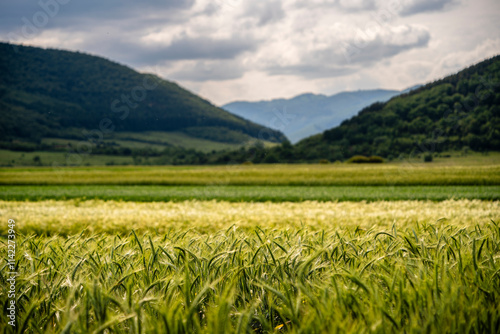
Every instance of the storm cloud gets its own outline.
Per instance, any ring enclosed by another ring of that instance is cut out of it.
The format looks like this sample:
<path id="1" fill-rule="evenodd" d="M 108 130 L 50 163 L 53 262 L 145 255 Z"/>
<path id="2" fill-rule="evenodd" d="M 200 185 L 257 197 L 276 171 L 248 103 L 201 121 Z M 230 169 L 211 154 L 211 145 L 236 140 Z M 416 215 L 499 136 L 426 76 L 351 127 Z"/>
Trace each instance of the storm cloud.
<path id="1" fill-rule="evenodd" d="M 238 99 L 265 99 L 295 95 L 308 91 L 316 93 L 332 94 L 340 90 L 378 88 L 402 89 L 447 74 L 449 70 L 466 66 L 500 52 L 500 3 L 496 0 L 270 0 L 147 0 L 143 1 L 121 0 L 42 0 L 38 1 L 18 0 L 3 0 L 0 4 L 0 39 L 7 42 L 78 51 L 99 55 L 144 71 L 152 71 L 167 79 L 172 79 L 217 103 L 223 103 Z"/>

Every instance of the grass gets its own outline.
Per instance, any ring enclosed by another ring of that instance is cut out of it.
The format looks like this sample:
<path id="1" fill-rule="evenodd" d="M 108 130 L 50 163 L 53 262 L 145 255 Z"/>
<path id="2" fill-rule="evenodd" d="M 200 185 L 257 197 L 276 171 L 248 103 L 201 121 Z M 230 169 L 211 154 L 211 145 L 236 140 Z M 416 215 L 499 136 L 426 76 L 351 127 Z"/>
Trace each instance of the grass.
<path id="1" fill-rule="evenodd" d="M 159 186 L 81 185 L 61 185 L 33 186 L 28 185 L 24 186 L 0 186 L 0 200 L 15 201 L 38 201 L 42 200 L 93 199 L 133 201 L 145 202 L 162 201 L 213 200 L 235 202 L 267 202 L 336 201 L 379 201 L 422 200 L 442 201 L 452 199 L 463 199 L 500 200 L 500 186 L 399 186 L 395 187 L 375 186 L 335 186 L 331 187 L 319 186 L 312 187 L 306 186 L 193 186 Z"/>
<path id="2" fill-rule="evenodd" d="M 114 134 L 116 138 L 132 143 L 136 142 L 151 143 L 176 146 L 188 149 L 194 149 L 198 151 L 207 152 L 214 150 L 234 150 L 242 146 L 243 143 L 239 144 L 224 143 L 198 138 L 192 137 L 187 134 L 180 132 L 157 132 L 151 131 L 149 132 L 136 133 L 132 132 L 118 132 Z M 128 145 L 124 143 L 123 145 Z"/>
<path id="3" fill-rule="evenodd" d="M 331 218 L 329 229 L 319 230 L 292 227 L 239 229 L 232 227 L 209 234 L 201 234 L 185 228 L 172 228 L 160 234 L 131 232 L 115 235 L 81 233 L 67 237 L 57 236 L 46 237 L 29 234 L 17 236 L 17 332 L 24 333 L 286 333 L 498 333 L 500 329 L 500 228 L 496 223 L 478 218 L 478 223 L 452 223 L 425 219 L 407 225 L 397 221 L 389 227 L 366 227 L 362 218 L 359 225 L 344 226 Z M 1 268 L 0 303 L 5 306 L 8 301 L 5 268 Z M 6 240 L 2 239 L 2 248 L 6 250 Z M 142 224 L 148 224 L 149 219 L 145 216 Z"/>
<path id="4" fill-rule="evenodd" d="M 468 152 L 470 153 L 452 151 L 452 152 L 435 153 L 432 164 L 451 165 L 483 165 L 481 166 L 490 165 L 496 165 L 500 164 L 500 152 L 490 152 L 486 153 L 472 152 Z M 418 160 L 422 161 L 423 157 L 422 155 Z M 409 159 L 413 161 L 417 159 Z"/>
<path id="5" fill-rule="evenodd" d="M 341 186 L 377 186 L 428 185 L 500 185 L 500 165 L 476 166 L 451 165 L 447 166 L 419 163 L 421 164 L 385 164 L 374 166 L 365 166 L 342 164 L 320 165 L 266 165 L 244 166 L 239 165 L 217 166 L 163 167 L 134 167 L 130 166 L 116 167 L 40 168 L 18 168 L 0 169 L 0 184 L 7 185 L 21 185 L 25 184 L 40 185 L 88 184 L 131 185 L 268 185 Z"/>
<path id="6" fill-rule="evenodd" d="M 116 132 L 104 140 L 104 143 L 113 143 L 117 144 L 121 147 L 136 148 L 151 148 L 160 151 L 169 146 L 181 147 L 187 149 L 194 149 L 198 151 L 205 152 L 224 150 L 235 150 L 244 145 L 255 142 L 255 139 L 243 134 L 241 143 L 226 143 L 200 138 L 193 137 L 183 132 L 171 132 L 147 131 L 145 132 Z M 55 138 L 43 138 L 42 143 L 50 145 L 66 145 L 70 142 L 75 148 L 81 142 L 78 140 Z M 273 145 L 269 142 L 264 142 L 265 145 Z"/>

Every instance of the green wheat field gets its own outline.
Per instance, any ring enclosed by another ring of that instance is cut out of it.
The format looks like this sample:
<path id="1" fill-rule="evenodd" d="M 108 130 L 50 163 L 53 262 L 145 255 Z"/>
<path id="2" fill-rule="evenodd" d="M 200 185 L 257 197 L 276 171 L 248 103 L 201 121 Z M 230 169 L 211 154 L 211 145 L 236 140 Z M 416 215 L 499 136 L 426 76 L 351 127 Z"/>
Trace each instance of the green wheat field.
<path id="1" fill-rule="evenodd" d="M 16 333 L 499 333 L 500 327 L 500 165 L 404 165 L 355 166 L 331 165 L 188 167 L 27 168 L 0 170 L 0 243 L 3 261 L 0 270 L 0 300 L 3 310 L 0 326 L 7 334 L 7 278 L 8 219 L 15 219 L 16 247 Z"/>

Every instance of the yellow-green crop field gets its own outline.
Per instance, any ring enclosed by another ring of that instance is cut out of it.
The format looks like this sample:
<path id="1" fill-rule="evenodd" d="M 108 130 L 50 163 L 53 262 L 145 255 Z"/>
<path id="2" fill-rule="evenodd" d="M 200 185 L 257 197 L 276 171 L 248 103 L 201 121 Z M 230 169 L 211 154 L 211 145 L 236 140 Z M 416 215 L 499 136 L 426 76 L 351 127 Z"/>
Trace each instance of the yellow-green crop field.
<path id="1" fill-rule="evenodd" d="M 500 333 L 500 203 L 497 195 L 500 178 L 500 166 L 414 166 L 409 169 L 396 165 L 374 166 L 298 166 L 183 167 L 32 169 L 5 169 L 0 171 L 0 246 L 2 257 L 0 277 L 1 332 L 10 332 L 7 315 L 15 314 L 15 333 L 478 333 Z M 335 200 L 332 194 L 340 191 L 351 194 L 351 200 Z M 15 249 L 9 241 L 9 235 L 15 235 Z M 208 196 L 219 189 L 221 196 Z M 13 299 L 15 303 L 14 311 L 8 310 Z M 427 192 L 433 200 L 423 200 Z M 409 200 L 413 191 L 417 200 Z"/>
<path id="2" fill-rule="evenodd" d="M 436 165 L 403 163 L 405 164 L 388 164 L 364 166 L 348 164 L 312 165 L 264 165 L 246 166 L 236 165 L 218 166 L 144 167 L 60 168 L 22 168 L 0 169 L 0 185 L 76 185 L 80 184 L 93 185 L 253 185 L 353 186 L 428 185 L 500 185 L 500 165 Z"/>
<path id="3" fill-rule="evenodd" d="M 309 201 L 297 203 L 274 203 L 270 202 L 260 203 L 243 202 L 237 203 L 214 201 L 158 202 L 133 202 L 93 200 L 85 201 L 76 200 L 62 201 L 49 200 L 34 202 L 0 201 L 0 217 L 4 220 L 11 218 L 23 223 L 18 226 L 18 232 L 25 233 L 71 235 L 78 234 L 85 230 L 90 233 L 127 234 L 133 229 L 138 233 L 167 233 L 172 231 L 191 230 L 195 233 L 206 234 L 214 233 L 235 226 L 242 230 L 251 231 L 257 228 L 298 229 L 302 228 L 313 231 L 326 230 L 335 230 L 351 227 L 357 227 L 367 230 L 371 228 L 387 229 L 396 224 L 403 227 L 421 224 L 433 224 L 439 221 L 443 224 L 464 227 L 485 223 L 489 223 L 493 220 L 500 221 L 500 201 L 452 200 L 438 202 L 424 201 L 379 201 L 367 203 L 363 202 L 321 202 Z M 5 234 L 8 226 L 4 224 L 0 229 L 0 233 Z"/>

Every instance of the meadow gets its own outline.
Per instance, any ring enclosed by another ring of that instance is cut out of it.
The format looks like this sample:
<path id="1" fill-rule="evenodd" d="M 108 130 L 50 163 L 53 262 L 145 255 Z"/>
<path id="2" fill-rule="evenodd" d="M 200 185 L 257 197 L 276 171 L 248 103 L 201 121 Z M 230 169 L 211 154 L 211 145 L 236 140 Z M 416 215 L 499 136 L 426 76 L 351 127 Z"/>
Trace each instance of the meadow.
<path id="1" fill-rule="evenodd" d="M 0 170 L 0 185 L 62 185 L 69 184 L 120 185 L 259 185 L 348 186 L 386 186 L 419 185 L 500 185 L 500 165 L 449 165 L 414 163 L 398 164 L 359 165 L 353 164 L 309 165 L 257 165 L 247 166 L 237 165 L 215 166 L 166 166 L 138 167 L 134 166 L 114 167 L 41 168 L 9 168 Z"/>
<path id="2" fill-rule="evenodd" d="M 12 168 L 0 170 L 0 245 L 3 258 L 7 258 L 8 219 L 16 220 L 16 283 L 17 333 L 394 333 L 496 333 L 500 331 L 500 165 L 454 164 L 389 164 L 366 166 L 332 165 L 267 165 L 260 166 L 51 168 Z M 0 266 L 0 305 L 8 304 L 7 260 Z M 9 333 L 4 314 L 0 323 L 0 331 Z"/>
<path id="3" fill-rule="evenodd" d="M 175 202 L 197 200 L 209 201 L 214 200 L 232 202 L 275 202 L 332 201 L 391 201 L 422 200 L 440 201 L 452 199 L 461 199 L 500 200 L 500 185 L 460 186 L 319 186 L 245 186 L 223 185 L 189 186 L 127 185 L 53 185 L 35 186 L 31 185 L 11 186 L 0 186 L 0 200 L 15 201 L 30 201 L 78 199 L 87 200 L 94 199 L 143 202 L 171 201 Z"/>

